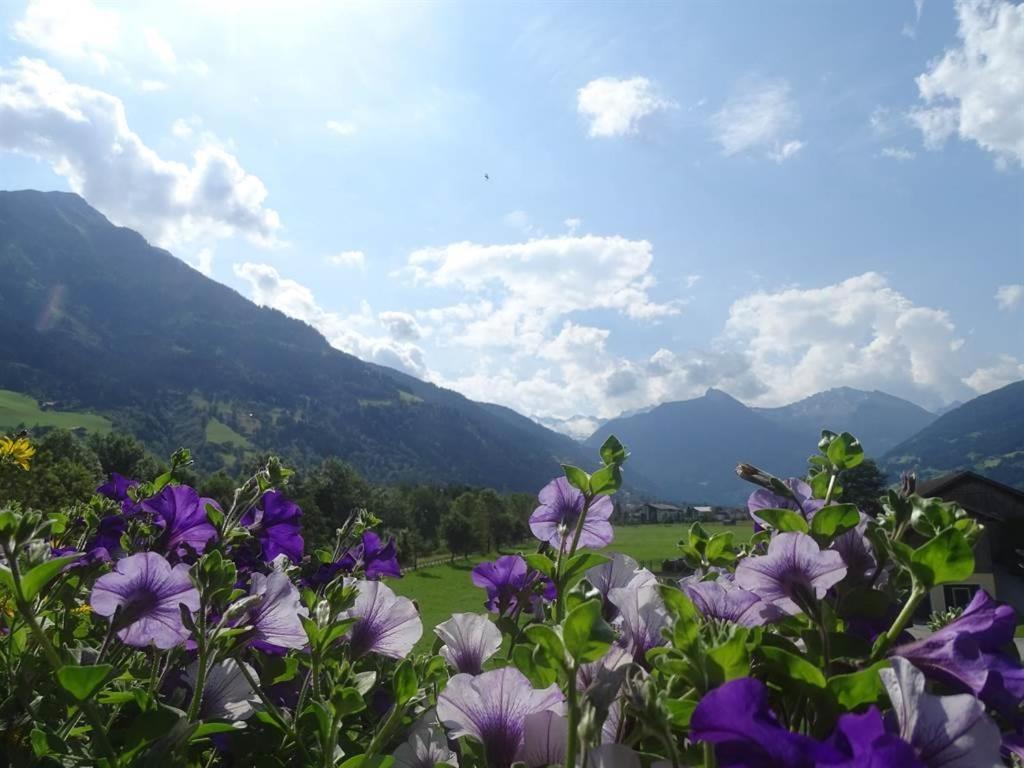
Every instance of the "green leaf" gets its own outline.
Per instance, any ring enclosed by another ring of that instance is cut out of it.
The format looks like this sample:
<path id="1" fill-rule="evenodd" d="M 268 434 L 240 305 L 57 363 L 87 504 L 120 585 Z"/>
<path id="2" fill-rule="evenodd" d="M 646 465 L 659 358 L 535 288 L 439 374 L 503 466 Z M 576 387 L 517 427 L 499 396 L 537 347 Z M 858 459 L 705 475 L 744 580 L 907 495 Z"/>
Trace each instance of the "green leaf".
<path id="1" fill-rule="evenodd" d="M 666 585 L 659 585 L 658 589 L 668 611 L 675 621 L 673 629 L 673 647 L 685 651 L 695 644 L 699 636 L 698 612 L 688 597 L 678 588 Z"/>
<path id="2" fill-rule="evenodd" d="M 585 663 L 595 661 L 605 654 L 615 638 L 613 630 L 604 620 L 601 613 L 602 606 L 599 600 L 589 600 L 570 611 L 563 622 L 563 642 L 568 652 L 576 661 Z"/>
<path id="3" fill-rule="evenodd" d="M 715 534 L 707 543 L 704 554 L 709 562 L 714 560 L 732 546 L 734 536 L 733 532 L 722 532 L 724 533 Z"/>
<path id="4" fill-rule="evenodd" d="M 366 708 L 367 702 L 364 696 L 356 687 L 346 687 L 334 692 L 331 697 L 331 703 L 337 717 L 342 718 L 350 714 L 359 712 Z M 404 706 L 412 697 L 411 695 L 404 700 L 396 695 L 396 706 Z M 401 664 L 396 672 L 394 684 L 395 689 L 399 686 L 398 675 L 402 669 Z M 415 677 L 413 672 L 413 685 L 412 696 L 417 692 Z M 409 684 L 407 679 L 404 684 Z M 406 660 L 403 664 L 409 664 Z M 408 691 L 402 691 L 404 695 Z"/>
<path id="5" fill-rule="evenodd" d="M 834 504 L 824 507 L 815 514 L 811 523 L 811 532 L 816 536 L 829 540 L 856 527 L 860 521 L 860 513 L 855 504 Z"/>
<path id="6" fill-rule="evenodd" d="M 961 581 L 973 575 L 975 564 L 972 548 L 960 531 L 951 528 L 944 531 L 914 551 L 911 560 L 911 570 L 917 579 L 927 588 L 946 583 Z"/>
<path id="7" fill-rule="evenodd" d="M 738 628 L 734 636 L 724 643 L 710 650 L 707 655 L 706 666 L 710 684 L 716 686 L 737 678 L 749 676 L 750 672 L 750 662 L 746 644 L 748 632 L 744 629 Z"/>
<path id="8" fill-rule="evenodd" d="M 774 670 L 781 672 L 783 677 L 796 682 L 805 684 L 811 688 L 826 689 L 826 680 L 821 670 L 801 657 L 776 647 L 770 646 L 762 646 L 760 651 Z"/>
<path id="9" fill-rule="evenodd" d="M 608 562 L 609 557 L 590 552 L 583 552 L 575 555 L 566 561 L 563 573 L 563 584 L 569 586 L 573 584 L 576 578 L 581 577 L 588 569 L 602 565 Z"/>
<path id="10" fill-rule="evenodd" d="M 108 663 L 99 665 L 66 665 L 57 670 L 57 677 L 62 686 L 78 701 L 84 701 L 90 698 L 106 679 L 114 667 Z"/>
<path id="11" fill-rule="evenodd" d="M 14 591 L 14 582 L 12 573 L 9 567 L 0 564 L 0 584 L 5 590 L 13 595 Z"/>
<path id="12" fill-rule="evenodd" d="M 863 448 L 854 436 L 848 432 L 843 432 L 832 439 L 828 446 L 827 453 L 828 458 L 837 470 L 847 470 L 856 467 L 863 461 L 864 455 Z"/>
<path id="13" fill-rule="evenodd" d="M 527 627 L 524 631 L 524 635 L 533 643 L 542 648 L 548 653 L 552 660 L 563 666 L 565 665 L 565 647 L 562 640 L 552 627 L 544 624 L 534 624 Z"/>
<path id="14" fill-rule="evenodd" d="M 697 705 L 697 701 L 686 699 L 666 699 L 664 702 L 669 718 L 673 725 L 679 728 L 688 728 L 693 713 Z"/>
<path id="15" fill-rule="evenodd" d="M 552 578 L 554 574 L 555 564 L 547 555 L 543 554 L 534 553 L 525 555 L 524 558 L 530 568 L 538 571 L 549 578 Z"/>
<path id="16" fill-rule="evenodd" d="M 418 681 L 416 673 L 411 662 L 407 660 L 403 660 L 399 665 L 395 671 L 392 683 L 393 694 L 399 706 L 403 706 L 411 700 L 418 692 Z M 358 691 L 352 690 L 358 695 Z"/>
<path id="17" fill-rule="evenodd" d="M 341 764 L 340 768 L 390 768 L 394 762 L 393 756 L 380 756 L 368 757 L 365 755 L 357 755 L 347 760 Z"/>
<path id="18" fill-rule="evenodd" d="M 621 470 L 618 465 L 613 464 L 599 469 L 592 474 L 589 482 L 590 486 L 590 490 L 593 495 L 609 495 L 614 493 L 621 487 L 622 481 L 622 477 Z"/>
<path id="19" fill-rule="evenodd" d="M 21 580 L 21 587 L 24 599 L 30 601 L 55 577 L 59 574 L 64 567 L 81 557 L 83 553 L 74 554 L 51 559 L 39 564 L 26 573 Z"/>
<path id="20" fill-rule="evenodd" d="M 834 676 L 828 679 L 827 686 L 843 709 L 850 711 L 864 704 L 876 703 L 885 696 L 885 689 L 878 671 L 889 666 L 888 660 L 883 660 L 863 670 L 853 673 Z"/>
<path id="21" fill-rule="evenodd" d="M 584 493 L 590 493 L 590 476 L 583 470 L 575 466 L 563 463 L 562 468 L 567 479 L 570 484 Z"/>
<path id="22" fill-rule="evenodd" d="M 535 688 L 546 688 L 557 680 L 557 671 L 546 664 L 540 662 L 535 658 L 534 649 L 528 645 L 521 644 L 514 647 L 512 653 L 512 662 L 530 681 Z M 543 650 L 538 647 L 538 651 Z"/>
<path id="23" fill-rule="evenodd" d="M 786 509 L 775 509 L 769 508 L 756 511 L 757 517 L 779 532 L 799 532 L 806 533 L 810 530 L 805 518 L 794 510 Z"/>
<path id="24" fill-rule="evenodd" d="M 629 453 L 619 440 L 614 435 L 610 435 L 604 442 L 600 449 L 600 456 L 605 465 L 619 464 L 623 463 L 628 457 Z"/>
<path id="25" fill-rule="evenodd" d="M 233 732 L 239 731 L 238 728 L 229 723 L 221 722 L 204 722 L 197 727 L 190 737 L 190 741 L 194 742 L 215 734 Z"/>

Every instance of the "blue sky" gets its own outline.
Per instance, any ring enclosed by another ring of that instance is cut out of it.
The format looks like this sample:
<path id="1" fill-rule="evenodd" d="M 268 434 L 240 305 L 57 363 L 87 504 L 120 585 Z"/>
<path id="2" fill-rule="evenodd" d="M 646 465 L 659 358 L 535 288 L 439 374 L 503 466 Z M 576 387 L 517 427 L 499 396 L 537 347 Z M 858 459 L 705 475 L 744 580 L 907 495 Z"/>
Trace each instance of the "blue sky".
<path id="1" fill-rule="evenodd" d="M 90 0 L 38 0 L 0 8 L 0 177 L 4 188 L 73 189 L 119 224 L 131 227 L 240 293 L 310 322 L 342 349 L 584 434 L 598 418 L 719 387 L 752 404 L 782 404 L 831 386 L 877 387 L 933 408 L 1024 377 L 1024 6 L 1008 2 L 756 2 L 649 4 L 230 2 L 95 3 Z"/>

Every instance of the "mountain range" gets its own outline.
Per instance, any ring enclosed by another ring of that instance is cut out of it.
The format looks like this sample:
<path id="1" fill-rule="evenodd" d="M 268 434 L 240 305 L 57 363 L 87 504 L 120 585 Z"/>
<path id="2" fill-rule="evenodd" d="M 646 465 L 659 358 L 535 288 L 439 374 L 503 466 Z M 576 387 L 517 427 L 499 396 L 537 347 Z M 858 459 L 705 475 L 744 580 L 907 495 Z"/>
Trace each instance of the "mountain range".
<path id="1" fill-rule="evenodd" d="M 924 474 L 969 467 L 1024 487 L 1024 381 L 956 407 L 940 417 L 884 392 L 836 388 L 779 408 L 751 408 L 715 388 L 693 400 L 666 403 L 606 421 L 581 443 L 500 405 L 477 402 L 392 369 L 371 364 L 331 347 L 318 331 L 273 309 L 257 306 L 230 288 L 208 278 L 131 230 L 115 226 L 75 194 L 50 192 L 0 192 L 0 388 L 28 394 L 64 410 L 87 410 L 109 418 L 115 428 L 134 434 L 160 455 L 184 445 L 192 448 L 201 470 L 238 469 L 256 453 L 274 451 L 300 467 L 336 454 L 375 482 L 463 483 L 534 493 L 567 462 L 592 467 L 601 441 L 613 432 L 633 451 L 626 477 L 636 495 L 696 503 L 739 503 L 750 491 L 732 472 L 738 461 L 753 463 L 780 475 L 801 474 L 823 428 L 852 431 L 890 473 L 915 468 Z M 581 432 L 599 421 L 576 417 L 551 424 Z"/>

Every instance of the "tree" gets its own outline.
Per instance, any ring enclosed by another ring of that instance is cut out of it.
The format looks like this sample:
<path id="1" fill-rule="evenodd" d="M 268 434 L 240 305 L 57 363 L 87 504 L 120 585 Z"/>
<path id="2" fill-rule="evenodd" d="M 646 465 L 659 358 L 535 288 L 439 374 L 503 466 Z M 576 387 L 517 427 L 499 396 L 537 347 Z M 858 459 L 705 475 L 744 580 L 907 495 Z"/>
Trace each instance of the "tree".
<path id="1" fill-rule="evenodd" d="M 454 560 L 456 555 L 468 556 L 474 545 L 477 541 L 473 527 L 474 519 L 475 495 L 471 492 L 467 492 L 457 497 L 448 510 L 442 515 L 440 523 L 442 536 Z"/>
<path id="2" fill-rule="evenodd" d="M 160 472 L 159 464 L 146 450 L 142 443 L 129 434 L 111 432 L 106 434 L 94 433 L 88 438 L 87 444 L 97 457 L 100 463 L 104 477 L 108 477 L 113 471 L 125 476 L 141 480 L 150 480 Z"/>
<path id="3" fill-rule="evenodd" d="M 4 467 L 0 473 L 0 501 L 16 500 L 29 507 L 48 510 L 57 509 L 88 500 L 102 480 L 102 470 L 96 454 L 81 440 L 67 430 L 56 429 L 49 432 L 35 443 L 37 451 L 31 462 L 31 469 L 26 471 L 13 467 Z"/>
<path id="4" fill-rule="evenodd" d="M 854 468 L 843 472 L 839 481 L 843 489 L 840 501 L 857 505 L 860 510 L 869 515 L 873 516 L 881 513 L 881 507 L 877 499 L 885 494 L 888 486 L 886 477 L 873 459 L 865 459 L 861 464 Z"/>

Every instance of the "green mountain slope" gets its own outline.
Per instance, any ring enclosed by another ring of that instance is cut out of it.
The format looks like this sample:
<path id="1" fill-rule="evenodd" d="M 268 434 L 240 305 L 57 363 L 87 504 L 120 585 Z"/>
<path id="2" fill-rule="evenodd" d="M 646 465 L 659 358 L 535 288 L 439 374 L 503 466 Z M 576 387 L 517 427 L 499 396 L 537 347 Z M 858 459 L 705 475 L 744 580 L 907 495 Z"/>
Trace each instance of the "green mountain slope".
<path id="1" fill-rule="evenodd" d="M 786 406 L 774 408 L 755 409 L 770 420 L 802 435 L 807 445 L 813 447 L 820 436 L 822 428 L 837 432 L 848 431 L 858 438 L 869 456 L 879 457 L 935 420 L 936 415 L 906 400 L 876 390 L 871 392 L 845 387 L 838 387 L 811 396 Z"/>
<path id="2" fill-rule="evenodd" d="M 960 469 L 971 469 L 1006 484 L 1024 488 L 1024 381 L 1019 381 L 967 402 L 943 415 L 917 434 L 893 448 L 885 455 L 884 468 L 893 475 L 912 470 L 925 477 Z"/>
<path id="3" fill-rule="evenodd" d="M 0 191 L 0 378 L 0 387 L 61 404 L 61 409 L 94 411 L 111 419 L 115 428 L 133 432 L 156 452 L 166 453 L 181 445 L 191 446 L 203 469 L 237 466 L 253 450 L 273 450 L 302 465 L 333 454 L 347 459 L 374 482 L 462 482 L 532 492 L 559 472 L 559 461 L 584 462 L 579 444 L 507 409 L 476 403 L 464 397 L 333 349 L 316 330 L 275 310 L 257 307 L 234 291 L 207 278 L 129 229 L 116 227 L 74 194 Z"/>

